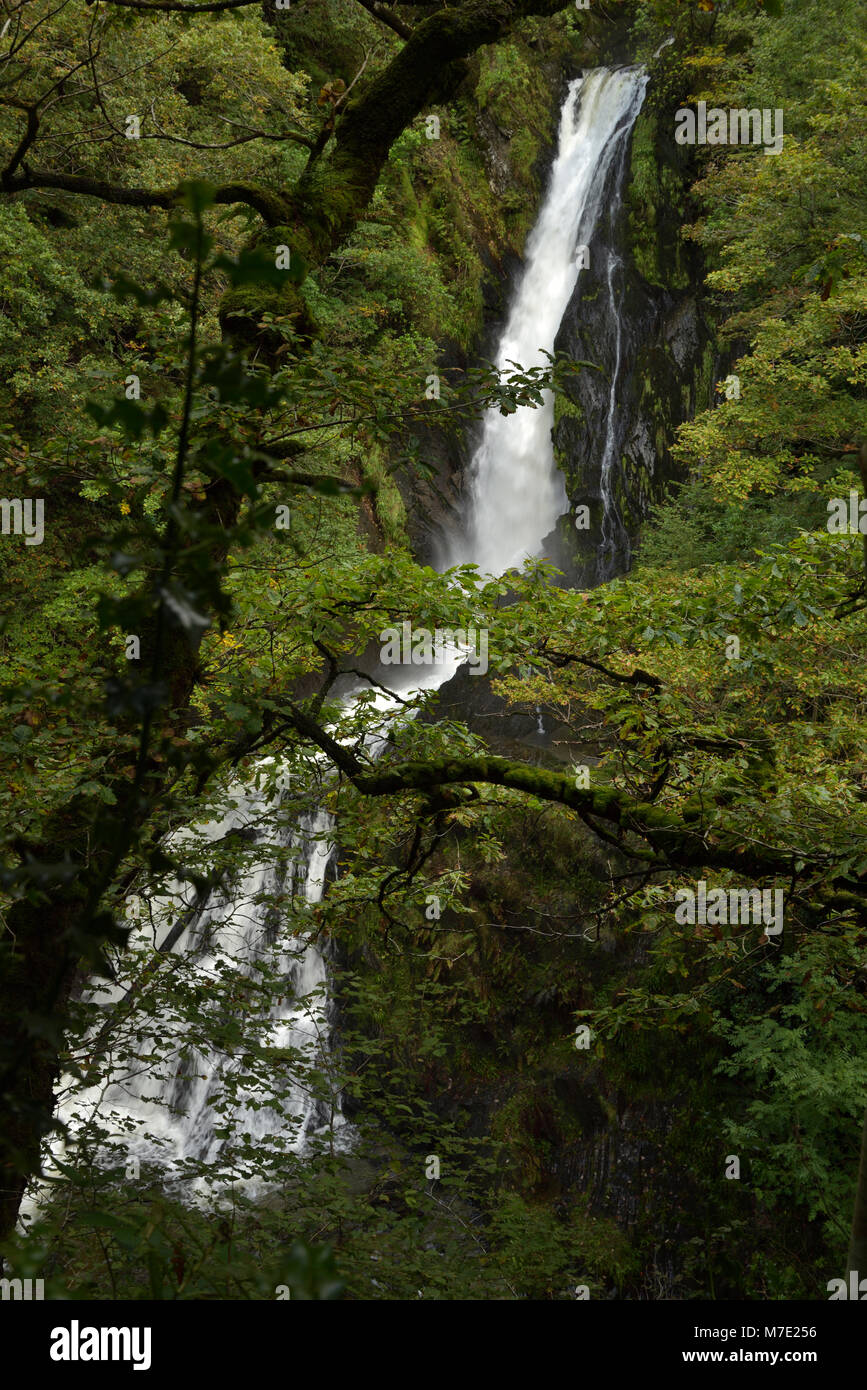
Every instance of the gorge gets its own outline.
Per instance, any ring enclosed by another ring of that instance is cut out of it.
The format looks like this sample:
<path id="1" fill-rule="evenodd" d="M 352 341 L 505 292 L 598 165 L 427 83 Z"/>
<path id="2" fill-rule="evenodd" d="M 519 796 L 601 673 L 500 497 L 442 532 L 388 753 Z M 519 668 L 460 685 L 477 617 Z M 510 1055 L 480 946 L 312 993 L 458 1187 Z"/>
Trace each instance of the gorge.
<path id="1" fill-rule="evenodd" d="M 105 0 L 94 6 L 26 0 L 0 52 L 0 578 L 10 597 L 0 623 L 0 1257 L 29 1300 L 585 1300 L 623 1304 L 814 1300 L 867 1265 L 865 929 L 864 468 L 867 413 L 864 117 L 856 0 L 832 15 L 815 0 L 604 0 L 464 0 L 463 4 Z"/>
<path id="2" fill-rule="evenodd" d="M 221 959 L 232 960 L 249 980 L 263 964 L 286 980 L 285 999 L 271 1010 L 261 1044 L 271 1051 L 299 1052 L 311 1067 L 328 1044 L 326 961 L 314 942 L 285 942 L 273 918 L 276 893 L 300 894 L 310 905 L 321 901 L 340 826 L 321 810 L 277 832 L 277 843 L 290 854 L 284 877 L 266 862 L 248 867 L 228 898 L 221 890 L 197 902 L 176 882 L 163 902 L 151 902 L 147 931 L 157 950 L 182 953 L 194 961 L 194 976 L 202 987 L 220 975 Z M 571 82 L 561 115 L 558 149 L 498 350 L 498 369 L 539 366 L 550 353 L 580 275 L 576 247 L 593 246 L 606 195 L 609 226 L 614 224 L 631 131 L 648 83 L 644 68 L 597 69 Z M 183 1173 L 185 1160 L 220 1168 L 219 1115 L 225 1106 L 225 1067 L 242 1073 L 243 1065 L 196 1046 L 187 1027 L 155 1015 L 152 1035 L 137 1032 L 135 1060 L 119 1055 L 96 1091 L 78 1092 L 69 1077 L 60 1089 L 66 1097 L 60 1116 L 73 1143 L 77 1127 L 96 1122 L 125 1152 L 124 1165 L 157 1161 L 170 1178 Z M 502 574 L 544 550 L 545 539 L 569 504 L 552 446 L 553 396 L 541 408 L 523 407 L 509 417 L 489 410 L 469 470 L 466 539 L 453 539 L 449 564 L 475 563 L 483 573 Z M 290 1091 L 285 1108 L 263 1109 L 256 1104 L 257 1082 L 253 1079 L 233 1092 L 233 1138 L 258 1146 L 274 1135 L 303 1152 L 309 1133 L 340 1122 L 338 1096 L 326 1106 L 302 1085 Z M 621 369 L 621 333 L 615 328 L 616 358 L 611 370 L 603 434 L 597 448 L 602 507 L 598 577 L 615 572 L 615 535 L 622 532 L 609 479 L 625 426 L 616 416 Z M 236 785 L 228 791 L 224 816 L 197 828 L 207 842 L 245 834 L 256 844 L 274 842 L 274 823 L 284 789 L 278 769 L 275 795 L 263 796 L 252 786 Z M 122 988 L 96 984 L 87 997 L 110 1015 L 124 1000 Z M 433 689 L 453 678 L 457 661 L 455 652 L 427 674 L 424 687 Z M 617 260 L 609 250 L 604 275 L 612 324 L 620 318 L 613 287 Z M 411 659 L 398 690 L 410 696 L 415 682 Z M 398 705 L 386 697 L 378 701 L 378 716 L 397 714 Z M 177 854 L 188 832 L 179 831 L 168 848 Z M 207 1180 L 199 1177 L 192 1191 L 207 1191 Z M 186 920 L 182 933 L 172 929 L 178 915 Z"/>

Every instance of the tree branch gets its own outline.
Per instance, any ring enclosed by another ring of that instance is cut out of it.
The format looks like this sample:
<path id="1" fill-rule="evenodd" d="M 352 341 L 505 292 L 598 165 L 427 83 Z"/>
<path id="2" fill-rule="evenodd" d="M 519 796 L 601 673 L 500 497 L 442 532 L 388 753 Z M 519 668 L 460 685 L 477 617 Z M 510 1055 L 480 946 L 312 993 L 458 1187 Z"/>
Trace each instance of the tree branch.
<path id="1" fill-rule="evenodd" d="M 391 763 L 384 766 L 365 763 L 296 706 L 291 706 L 287 715 L 288 725 L 321 748 L 362 794 L 376 796 L 412 791 L 429 793 L 447 785 L 478 782 L 501 786 L 569 807 L 582 817 L 591 816 L 641 837 L 673 868 L 719 868 L 741 873 L 747 881 L 773 877 L 792 878 L 798 851 L 765 846 L 759 849 L 743 846 L 743 832 L 706 824 L 706 817 L 716 806 L 711 798 L 704 798 L 701 806 L 688 802 L 679 814 L 648 802 L 631 799 L 625 792 L 610 786 L 586 789 L 577 787 L 570 775 L 492 755 L 456 757 L 444 756 L 424 762 Z M 857 878 L 842 876 L 815 895 L 823 901 L 840 901 L 863 910 L 865 901 L 850 890 L 860 887 L 866 875 Z"/>
<path id="2" fill-rule="evenodd" d="M 112 4 L 121 7 L 144 11 L 178 12 L 192 14 L 222 12 L 260 3 L 260 0 L 205 0 L 201 3 L 185 3 L 181 0 L 100 0 L 100 3 Z M 84 0 L 90 5 L 95 0 Z"/>
<path id="3" fill-rule="evenodd" d="M 86 196 L 95 197 L 112 204 L 141 207 L 158 207 L 169 211 L 177 204 L 180 194 L 178 189 L 157 190 L 125 187 L 99 179 L 32 168 L 25 164 L 21 175 L 6 180 L 3 185 L 5 193 L 17 193 L 33 189 L 52 188 Z M 240 203 L 248 205 L 260 214 L 268 225 L 277 225 L 286 214 L 281 199 L 276 195 L 253 185 L 235 183 L 218 186 L 214 201 L 219 204 Z"/>
<path id="4" fill-rule="evenodd" d="M 516 21 L 528 15 L 553 15 L 567 8 L 569 0 L 465 0 L 460 6 L 447 6 L 421 22 L 386 67 L 353 102 L 348 103 L 336 131 L 334 151 L 330 159 L 309 164 L 292 195 L 293 224 L 305 232 L 298 240 L 309 264 L 318 264 L 351 233 L 372 197 L 391 146 L 416 117 L 434 103 L 450 100 L 467 73 L 465 60 L 481 46 L 496 41 Z"/>
<path id="5" fill-rule="evenodd" d="M 663 682 L 656 676 L 638 667 L 629 675 L 617 672 L 594 660 L 580 654 L 566 653 L 550 650 L 543 644 L 541 653 L 546 661 L 559 669 L 573 663 L 579 664 L 602 674 L 614 682 L 629 685 L 643 685 L 658 691 L 663 690 Z"/>
<path id="6" fill-rule="evenodd" d="M 140 135 L 139 140 L 157 140 L 173 143 L 200 150 L 221 150 L 233 148 L 257 140 L 280 142 L 288 141 L 300 144 L 312 151 L 315 142 L 313 138 L 293 129 L 282 132 L 272 132 L 254 129 L 228 142 L 205 143 L 170 134 L 162 129 L 158 122 L 152 100 L 150 110 L 156 133 Z"/>
<path id="7" fill-rule="evenodd" d="M 395 12 L 383 4 L 377 3 L 377 0 L 357 0 L 372 16 L 391 29 L 403 39 L 408 40 L 412 37 L 413 31 Z"/>
<path id="8" fill-rule="evenodd" d="M 3 188 L 7 188 L 16 170 L 23 160 L 28 150 L 35 140 L 39 130 L 39 119 L 38 104 L 29 105 L 14 98 L 5 98 L 3 104 L 12 106 L 27 112 L 27 126 L 18 146 L 10 158 L 8 163 L 0 175 L 0 184 Z"/>

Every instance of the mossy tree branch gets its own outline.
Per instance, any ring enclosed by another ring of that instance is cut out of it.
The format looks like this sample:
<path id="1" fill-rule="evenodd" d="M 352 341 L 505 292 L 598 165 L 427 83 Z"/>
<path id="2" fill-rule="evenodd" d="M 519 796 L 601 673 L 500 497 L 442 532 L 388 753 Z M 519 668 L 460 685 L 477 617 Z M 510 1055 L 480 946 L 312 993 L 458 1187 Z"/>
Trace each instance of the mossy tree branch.
<path id="1" fill-rule="evenodd" d="M 465 60 L 481 47 L 502 37 L 514 22 L 529 15 L 553 15 L 567 8 L 569 0 L 467 0 L 459 7 L 441 9 L 414 28 L 407 41 L 383 71 L 358 97 L 348 103 L 337 128 L 333 152 L 329 158 L 308 167 L 291 195 L 293 217 L 307 261 L 317 265 L 351 233 L 373 195 L 391 146 L 412 121 L 431 106 L 449 100 L 466 75 Z"/>
<path id="2" fill-rule="evenodd" d="M 773 878 L 796 879 L 794 865 L 802 852 L 796 849 L 744 846 L 741 833 L 710 822 L 710 816 L 717 807 L 708 795 L 687 801 L 679 813 L 633 797 L 615 787 L 579 788 L 571 775 L 493 755 L 454 757 L 448 755 L 424 761 L 394 762 L 373 765 L 361 761 L 300 708 L 292 707 L 286 721 L 308 740 L 318 745 L 361 793 L 375 797 L 409 791 L 430 794 L 448 786 L 482 783 L 500 786 L 564 806 L 616 828 L 619 833 L 636 835 L 647 843 L 660 863 L 675 869 L 723 869 L 741 874 L 746 881 Z M 867 874 L 857 878 L 836 875 L 815 892 L 816 902 L 867 914 Z M 827 868 L 833 876 L 833 863 L 829 862 Z"/>
<path id="3" fill-rule="evenodd" d="M 11 194 L 41 189 L 56 189 L 96 199 L 108 204 L 147 208 L 159 208 L 170 212 L 177 207 L 181 196 L 179 189 L 151 189 L 127 187 L 106 180 L 31 167 L 25 163 L 20 174 L 4 176 L 2 186 L 4 192 Z M 246 204 L 258 213 L 268 225 L 285 221 L 287 207 L 281 196 L 258 185 L 236 182 L 219 185 L 215 191 L 215 202 L 219 204 Z"/>

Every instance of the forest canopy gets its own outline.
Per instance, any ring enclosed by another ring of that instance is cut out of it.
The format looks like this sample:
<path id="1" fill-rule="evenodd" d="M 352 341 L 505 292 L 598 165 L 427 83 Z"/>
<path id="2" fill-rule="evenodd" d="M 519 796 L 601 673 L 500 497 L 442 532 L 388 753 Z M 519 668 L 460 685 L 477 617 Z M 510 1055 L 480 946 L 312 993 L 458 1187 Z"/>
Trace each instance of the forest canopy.
<path id="1" fill-rule="evenodd" d="M 2 0 L 0 11 L 0 559 L 0 749 L 0 1238 L 8 1272 L 45 1277 L 50 1296 L 137 1299 L 387 1298 L 629 1298 L 826 1300 L 828 1278 L 867 1266 L 867 1156 L 857 1183 L 867 1092 L 867 506 L 867 157 L 862 6 L 813 0 L 567 4 L 562 0 L 466 0 L 460 5 L 298 0 L 289 7 L 235 0 Z M 661 302 L 683 294 L 709 324 L 705 399 L 684 392 L 638 520 L 632 568 L 600 585 L 571 585 L 549 557 L 496 576 L 438 564 L 427 520 L 447 489 L 442 464 L 476 438 L 486 412 L 574 411 L 573 384 L 601 367 L 558 349 L 545 364 L 493 365 L 490 337 L 502 320 L 545 191 L 566 83 L 591 67 L 645 63 L 649 90 L 625 177 L 623 256 Z M 488 674 L 436 690 L 391 683 L 374 658 L 385 630 L 484 631 Z M 673 110 L 697 104 L 784 111 L 783 149 L 674 146 Z M 217 1057 L 212 1148 L 165 1173 L 173 1117 L 201 1078 Z M 99 1097 L 135 1068 L 177 1083 L 152 1093 L 149 1143 L 132 1151 Z M 313 1052 L 274 1034 L 273 1021 L 314 940 L 328 969 L 307 992 L 322 1042 Z M 721 902 L 748 890 L 781 894 L 784 928 L 674 910 L 701 886 Z M 269 951 L 210 947 L 216 907 L 261 915 Z M 22 533 L 11 499 L 41 499 L 43 535 Z M 612 1133 L 619 1158 L 596 1187 L 590 1158 Z M 198 952 L 173 949 L 193 922 L 203 934 Z"/>

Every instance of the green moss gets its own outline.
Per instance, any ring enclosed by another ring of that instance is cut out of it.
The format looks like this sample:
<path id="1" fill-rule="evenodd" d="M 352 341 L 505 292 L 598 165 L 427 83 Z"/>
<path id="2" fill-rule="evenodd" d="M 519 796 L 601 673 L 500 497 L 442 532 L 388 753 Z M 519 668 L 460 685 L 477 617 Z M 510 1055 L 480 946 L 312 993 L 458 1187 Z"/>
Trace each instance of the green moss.
<path id="1" fill-rule="evenodd" d="M 376 486 L 375 501 L 376 515 L 385 540 L 394 544 L 404 544 L 406 536 L 406 509 L 399 490 L 393 476 L 388 470 L 378 449 L 373 448 L 367 456 L 364 467 L 364 480 L 372 482 Z"/>
<path id="2" fill-rule="evenodd" d="M 613 1283 L 619 1286 L 640 1267 L 638 1255 L 628 1239 L 612 1219 L 576 1207 L 570 1212 L 569 1225 L 576 1251 L 579 1252 L 588 1276 L 603 1287 Z"/>
<path id="3" fill-rule="evenodd" d="M 685 220 L 685 203 L 687 187 L 681 172 L 665 162 L 661 154 L 666 144 L 661 138 L 658 114 L 645 110 L 639 116 L 634 128 L 627 202 L 629 214 L 629 244 L 637 269 L 649 283 L 675 290 L 688 288 L 692 281 L 683 254 L 683 245 L 676 233 L 680 223 Z"/>
<path id="4" fill-rule="evenodd" d="M 580 423 L 584 422 L 584 412 L 580 404 L 571 399 L 565 392 L 560 392 L 555 396 L 554 411 L 554 427 L 564 418 L 573 419 Z"/>

